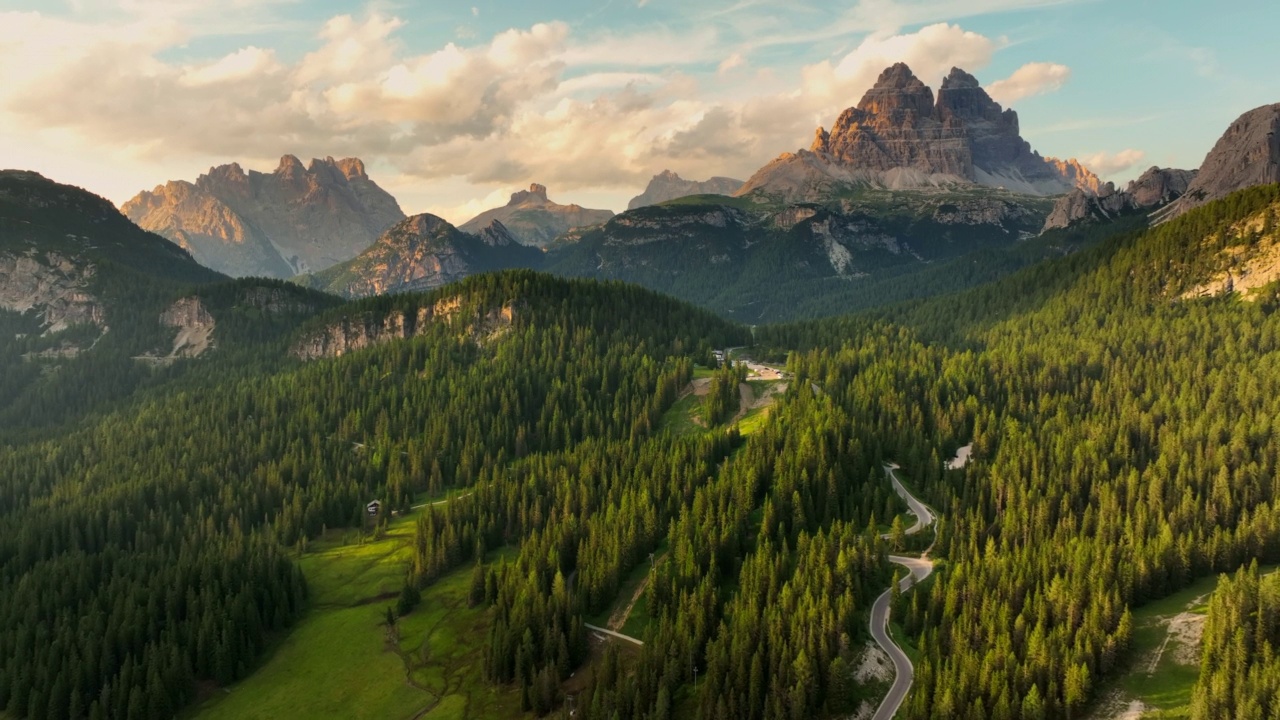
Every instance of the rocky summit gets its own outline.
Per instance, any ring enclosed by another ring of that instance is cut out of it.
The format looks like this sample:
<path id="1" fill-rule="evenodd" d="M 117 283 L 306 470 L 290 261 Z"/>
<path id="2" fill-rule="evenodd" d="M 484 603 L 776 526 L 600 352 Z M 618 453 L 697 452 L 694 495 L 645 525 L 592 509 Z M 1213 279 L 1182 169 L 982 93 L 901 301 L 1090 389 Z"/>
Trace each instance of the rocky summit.
<path id="1" fill-rule="evenodd" d="M 603 209 L 587 209 L 575 204 L 561 205 L 549 199 L 546 186 L 534 182 L 528 190 L 513 193 L 507 205 L 485 211 L 460 226 L 461 231 L 477 234 L 496 220 L 501 222 L 510 233 L 523 245 L 545 247 L 554 239 L 570 230 L 602 224 L 614 216 L 612 211 Z"/>
<path id="2" fill-rule="evenodd" d="M 1076 162 L 1042 158 L 1021 136 L 1016 112 L 1004 109 L 986 93 L 974 76 L 955 67 L 940 85 L 937 96 L 901 62 L 885 70 L 856 106 L 843 111 L 830 131 L 818 127 L 811 149 L 783 155 L 756 173 L 736 194 L 760 193 L 790 201 L 819 201 L 841 186 L 864 184 L 895 189 L 951 185 L 976 184 L 1032 195 L 1058 195 L 1078 186 L 1097 188 L 1099 179 Z"/>
<path id="3" fill-rule="evenodd" d="M 1169 220 L 1205 203 L 1225 197 L 1235 191 L 1255 186 L 1280 182 L 1280 103 L 1260 107 L 1245 113 L 1232 123 L 1205 158 L 1198 173 L 1184 195 L 1159 215 L 1161 220 Z"/>
<path id="4" fill-rule="evenodd" d="M 1139 210 L 1150 210 L 1163 207 L 1183 196 L 1198 173 L 1194 170 L 1164 169 L 1151 166 L 1142 176 L 1131 182 L 1125 190 L 1118 191 L 1113 183 L 1107 183 L 1092 192 L 1085 188 L 1078 188 L 1058 199 L 1045 224 L 1043 231 L 1066 227 L 1085 220 L 1109 220 L 1121 213 Z"/>
<path id="5" fill-rule="evenodd" d="M 420 214 L 408 218 L 393 226 L 359 256 L 319 273 L 298 278 L 298 282 L 320 290 L 347 297 L 361 297 L 380 294 L 409 292 L 432 289 L 475 273 L 511 267 L 525 267 L 537 264 L 542 252 L 522 246 L 501 222 L 494 221 L 474 234 L 463 232 L 433 214 Z"/>
<path id="6" fill-rule="evenodd" d="M 212 168 L 193 183 L 174 180 L 149 192 L 141 192 L 121 208 L 128 217 L 142 227 L 162 235 L 185 247 L 201 264 L 233 276 L 289 277 L 299 273 L 318 271 L 351 258 L 370 245 L 385 229 L 405 217 L 396 200 L 371 180 L 361 159 L 314 159 L 305 167 L 297 157 L 285 155 L 272 173 L 245 172 L 236 162 Z"/>
<path id="7" fill-rule="evenodd" d="M 713 177 L 705 181 L 686 180 L 670 170 L 665 170 L 652 178 L 643 193 L 631 199 L 627 209 L 632 210 L 681 198 L 698 195 L 731 195 L 743 186 L 743 181 L 725 177 Z"/>

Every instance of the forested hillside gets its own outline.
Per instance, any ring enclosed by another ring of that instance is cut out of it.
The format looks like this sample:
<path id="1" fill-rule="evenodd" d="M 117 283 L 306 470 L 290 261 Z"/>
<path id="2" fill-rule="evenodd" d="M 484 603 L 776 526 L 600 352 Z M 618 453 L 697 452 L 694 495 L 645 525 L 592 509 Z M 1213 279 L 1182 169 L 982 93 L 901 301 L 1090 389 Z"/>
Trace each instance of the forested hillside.
<path id="1" fill-rule="evenodd" d="M 931 586 L 903 603 L 904 622 L 921 647 L 915 686 L 905 708 L 909 717 L 1027 718 L 1076 716 L 1097 685 L 1125 660 L 1131 632 L 1130 608 L 1158 598 L 1204 574 L 1280 559 L 1280 510 L 1275 482 L 1280 455 L 1280 365 L 1280 326 L 1274 285 L 1244 300 L 1235 294 L 1186 300 L 1183 294 L 1220 269 L 1224 250 L 1259 243 L 1263 235 L 1240 224 L 1244 218 L 1275 215 L 1280 189 L 1273 185 L 1236 194 L 1150 231 L 1119 236 L 1090 251 L 1041 265 L 974 291 L 869 316 L 759 331 L 758 337 L 777 347 L 810 347 L 790 360 L 797 378 L 815 378 L 859 422 L 871 424 L 907 466 L 930 468 L 925 491 L 948 519 L 935 553 L 949 560 Z M 972 439 L 975 459 L 964 471 L 944 472 L 940 458 Z"/>
<path id="2" fill-rule="evenodd" d="M 362 525 L 367 501 L 384 499 L 384 513 L 407 506 L 411 494 L 498 477 L 518 458 L 568 449 L 585 441 L 631 443 L 643 437 L 690 373 L 690 357 L 743 339 L 739 330 L 699 311 L 635 288 L 559 281 L 527 273 L 477 277 L 432 296 L 398 296 L 394 304 L 435 303 L 447 296 L 465 305 L 513 304 L 518 308 L 508 333 L 478 340 L 443 322 L 411 340 L 384 344 L 339 359 L 310 362 L 262 358 L 252 372 L 236 372 L 255 358 L 223 358 L 223 383 L 197 382 L 155 393 L 49 441 L 17 443 L 0 451 L 0 574 L 8 591 L 0 596 L 0 706 L 17 717 L 170 717 L 205 681 L 223 685 L 249 673 L 271 632 L 288 627 L 306 607 L 306 583 L 289 558 L 290 547 L 328 527 Z M 347 313 L 375 312 L 388 301 L 376 300 L 315 319 L 313 328 Z M 261 347 L 283 356 L 288 344 L 280 338 Z M 429 571 L 409 577 L 426 583 Z"/>

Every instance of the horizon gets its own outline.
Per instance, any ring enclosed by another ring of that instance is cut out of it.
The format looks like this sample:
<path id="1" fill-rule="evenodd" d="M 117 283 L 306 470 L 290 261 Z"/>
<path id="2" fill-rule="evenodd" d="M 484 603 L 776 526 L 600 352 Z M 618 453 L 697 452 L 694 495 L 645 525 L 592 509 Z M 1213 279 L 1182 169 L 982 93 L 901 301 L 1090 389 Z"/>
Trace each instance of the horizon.
<path id="1" fill-rule="evenodd" d="M 1045 157 L 1074 158 L 1119 187 L 1152 166 L 1194 169 L 1234 117 L 1280 99 L 1280 81 L 1248 61 L 1249 34 L 1263 34 L 1280 9 L 1252 0 L 1228 8 L 1162 7 L 1156 17 L 1144 2 L 1109 5 L 1103 18 L 1094 0 L 987 0 L 906 2 L 864 0 L 841 12 L 819 3 L 736 2 L 688 11 L 658 0 L 612 3 L 594 11 L 584 2 L 558 3 L 554 9 L 529 9 L 498 2 L 444 9 L 369 3 L 304 4 L 277 0 L 238 0 L 233 21 L 197 2 L 74 2 L 36 11 L 40 3 L 23 0 L 1 15 L 0 133 L 10 151 L 1 163 L 86 188 L 120 205 L 138 193 L 173 180 L 193 181 L 210 168 L 235 162 L 247 170 L 270 172 L 282 158 L 361 157 L 371 178 L 398 199 L 407 214 L 430 212 L 458 225 L 533 183 L 544 184 L 554 202 L 622 212 L 653 176 L 668 169 L 691 181 L 720 176 L 742 180 L 780 154 L 807 147 L 817 126 L 830 127 L 841 110 L 854 105 L 884 67 L 903 61 L 933 91 L 953 65 L 973 73 L 1002 106 L 1018 111 L 1024 138 Z M 1210 32 L 1217 24 L 1233 27 L 1232 35 Z"/>

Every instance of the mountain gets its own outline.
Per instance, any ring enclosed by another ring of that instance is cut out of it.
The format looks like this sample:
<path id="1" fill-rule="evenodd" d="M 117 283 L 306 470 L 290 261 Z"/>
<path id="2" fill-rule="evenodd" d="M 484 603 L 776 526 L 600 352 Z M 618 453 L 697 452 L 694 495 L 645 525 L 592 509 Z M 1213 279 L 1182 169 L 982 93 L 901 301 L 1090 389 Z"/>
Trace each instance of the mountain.
<path id="1" fill-rule="evenodd" d="M 670 170 L 665 170 L 652 178 L 643 193 L 631 199 L 628 204 L 628 210 L 657 204 L 684 197 L 699 195 L 732 195 L 742 187 L 744 181 L 723 177 L 713 177 L 705 181 L 686 180 Z"/>
<path id="2" fill-rule="evenodd" d="M 784 154 L 755 173 L 736 194 L 740 196 L 759 194 L 789 201 L 819 201 L 850 186 L 869 185 L 894 189 L 940 187 L 974 184 L 1034 195 L 1057 195 L 1078 186 L 1097 186 L 1097 178 L 1074 161 L 1045 160 L 1020 136 L 1017 113 L 994 102 L 973 76 L 957 67 L 944 79 L 935 100 L 932 90 L 914 75 L 906 64 L 898 63 L 886 69 L 855 107 L 843 111 L 830 131 L 819 127 L 810 150 Z"/>
<path id="3" fill-rule="evenodd" d="M 1159 217 L 1161 221 L 1172 219 L 1198 206 L 1223 197 L 1237 190 L 1265 184 L 1280 182 L 1280 103 L 1255 108 L 1245 113 L 1232 123 L 1205 158 L 1196 177 L 1179 200 L 1169 206 Z"/>
<path id="4" fill-rule="evenodd" d="M 598 225 L 607 221 L 614 215 L 613 211 L 585 209 L 576 204 L 560 205 L 549 199 L 545 185 L 533 183 L 528 190 L 513 193 L 507 205 L 485 211 L 460 226 L 460 230 L 470 233 L 477 233 L 496 220 L 501 222 L 521 244 L 542 248 L 547 246 L 552 240 L 570 230 Z"/>
<path id="5" fill-rule="evenodd" d="M 1122 191 L 1117 191 L 1113 183 L 1107 183 L 1093 191 L 1080 187 L 1059 198 L 1044 225 L 1044 231 L 1065 227 L 1086 219 L 1109 220 L 1121 213 L 1162 207 L 1184 195 L 1197 174 L 1195 170 L 1166 169 L 1151 167 Z"/>
<path id="6" fill-rule="evenodd" d="M 1039 231 L 1052 202 L 1047 199 L 976 187 L 961 191 L 927 193 L 866 188 L 838 203 L 758 204 L 747 198 L 688 197 L 664 204 L 631 210 L 547 253 L 544 269 L 565 275 L 626 280 L 696 303 L 741 322 L 764 323 L 843 311 L 850 292 L 892 276 L 900 280 L 935 264 L 979 251 L 1009 248 Z"/>
<path id="7" fill-rule="evenodd" d="M 370 179 L 361 159 L 313 159 L 307 167 L 293 155 L 285 155 L 272 173 L 246 172 L 236 163 L 214 167 L 194 182 L 172 181 L 149 192 L 142 192 L 122 206 L 123 212 L 141 227 L 162 234 L 190 251 L 196 259 L 208 267 L 233 276 L 263 276 L 281 278 L 321 270 L 351 258 L 370 245 L 387 228 L 405 217 L 396 200 Z"/>
<path id="8" fill-rule="evenodd" d="M 523 246 L 501 222 L 494 220 L 473 234 L 461 231 L 442 219 L 431 214 L 420 214 L 401 221 L 385 232 L 376 242 L 355 258 L 317 273 L 300 277 L 300 284 L 346 297 L 358 297 L 432 289 L 476 273 L 511 267 L 530 267 L 539 263 L 542 253 L 536 249 Z"/>

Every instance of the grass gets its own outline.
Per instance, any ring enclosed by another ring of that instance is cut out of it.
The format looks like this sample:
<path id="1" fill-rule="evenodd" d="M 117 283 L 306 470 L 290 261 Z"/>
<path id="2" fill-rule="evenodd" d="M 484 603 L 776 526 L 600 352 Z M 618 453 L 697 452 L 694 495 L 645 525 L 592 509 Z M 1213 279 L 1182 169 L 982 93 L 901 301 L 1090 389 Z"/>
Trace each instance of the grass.
<path id="1" fill-rule="evenodd" d="M 1140 700 L 1148 709 L 1143 715 L 1143 720 L 1189 718 L 1192 690 L 1199 676 L 1199 664 L 1181 664 L 1175 658 L 1175 640 L 1171 639 L 1152 672 L 1150 663 L 1168 635 L 1168 619 L 1183 612 L 1205 615 L 1208 609 L 1207 601 L 1217 586 L 1218 578 L 1216 574 L 1199 579 L 1189 586 L 1164 598 L 1149 603 L 1133 610 L 1133 637 L 1129 663 L 1117 676 L 1099 686 L 1095 695 L 1099 700 L 1098 705 L 1109 698 L 1118 699 L 1126 705 L 1133 700 Z"/>
<path id="2" fill-rule="evenodd" d="M 471 719 L 519 717 L 517 696 L 486 684 L 481 677 L 482 653 L 490 621 L 488 611 L 466 607 L 471 567 L 457 569 L 423 591 L 421 605 L 399 621 L 399 644 L 389 642 L 384 622 L 386 608 L 395 604 L 410 554 L 414 528 L 412 515 L 394 520 L 384 539 L 343 545 L 338 531 L 312 544 L 312 551 L 299 560 L 312 592 L 312 606 L 299 624 L 283 637 L 255 673 L 199 704 L 189 716 L 204 720 L 297 717 Z"/>
<path id="3" fill-rule="evenodd" d="M 695 420 L 702 410 L 703 398 L 691 393 L 676 401 L 664 414 L 659 425 L 659 432 L 668 432 L 676 436 L 692 435 L 706 432 L 706 428 L 699 424 Z"/>

